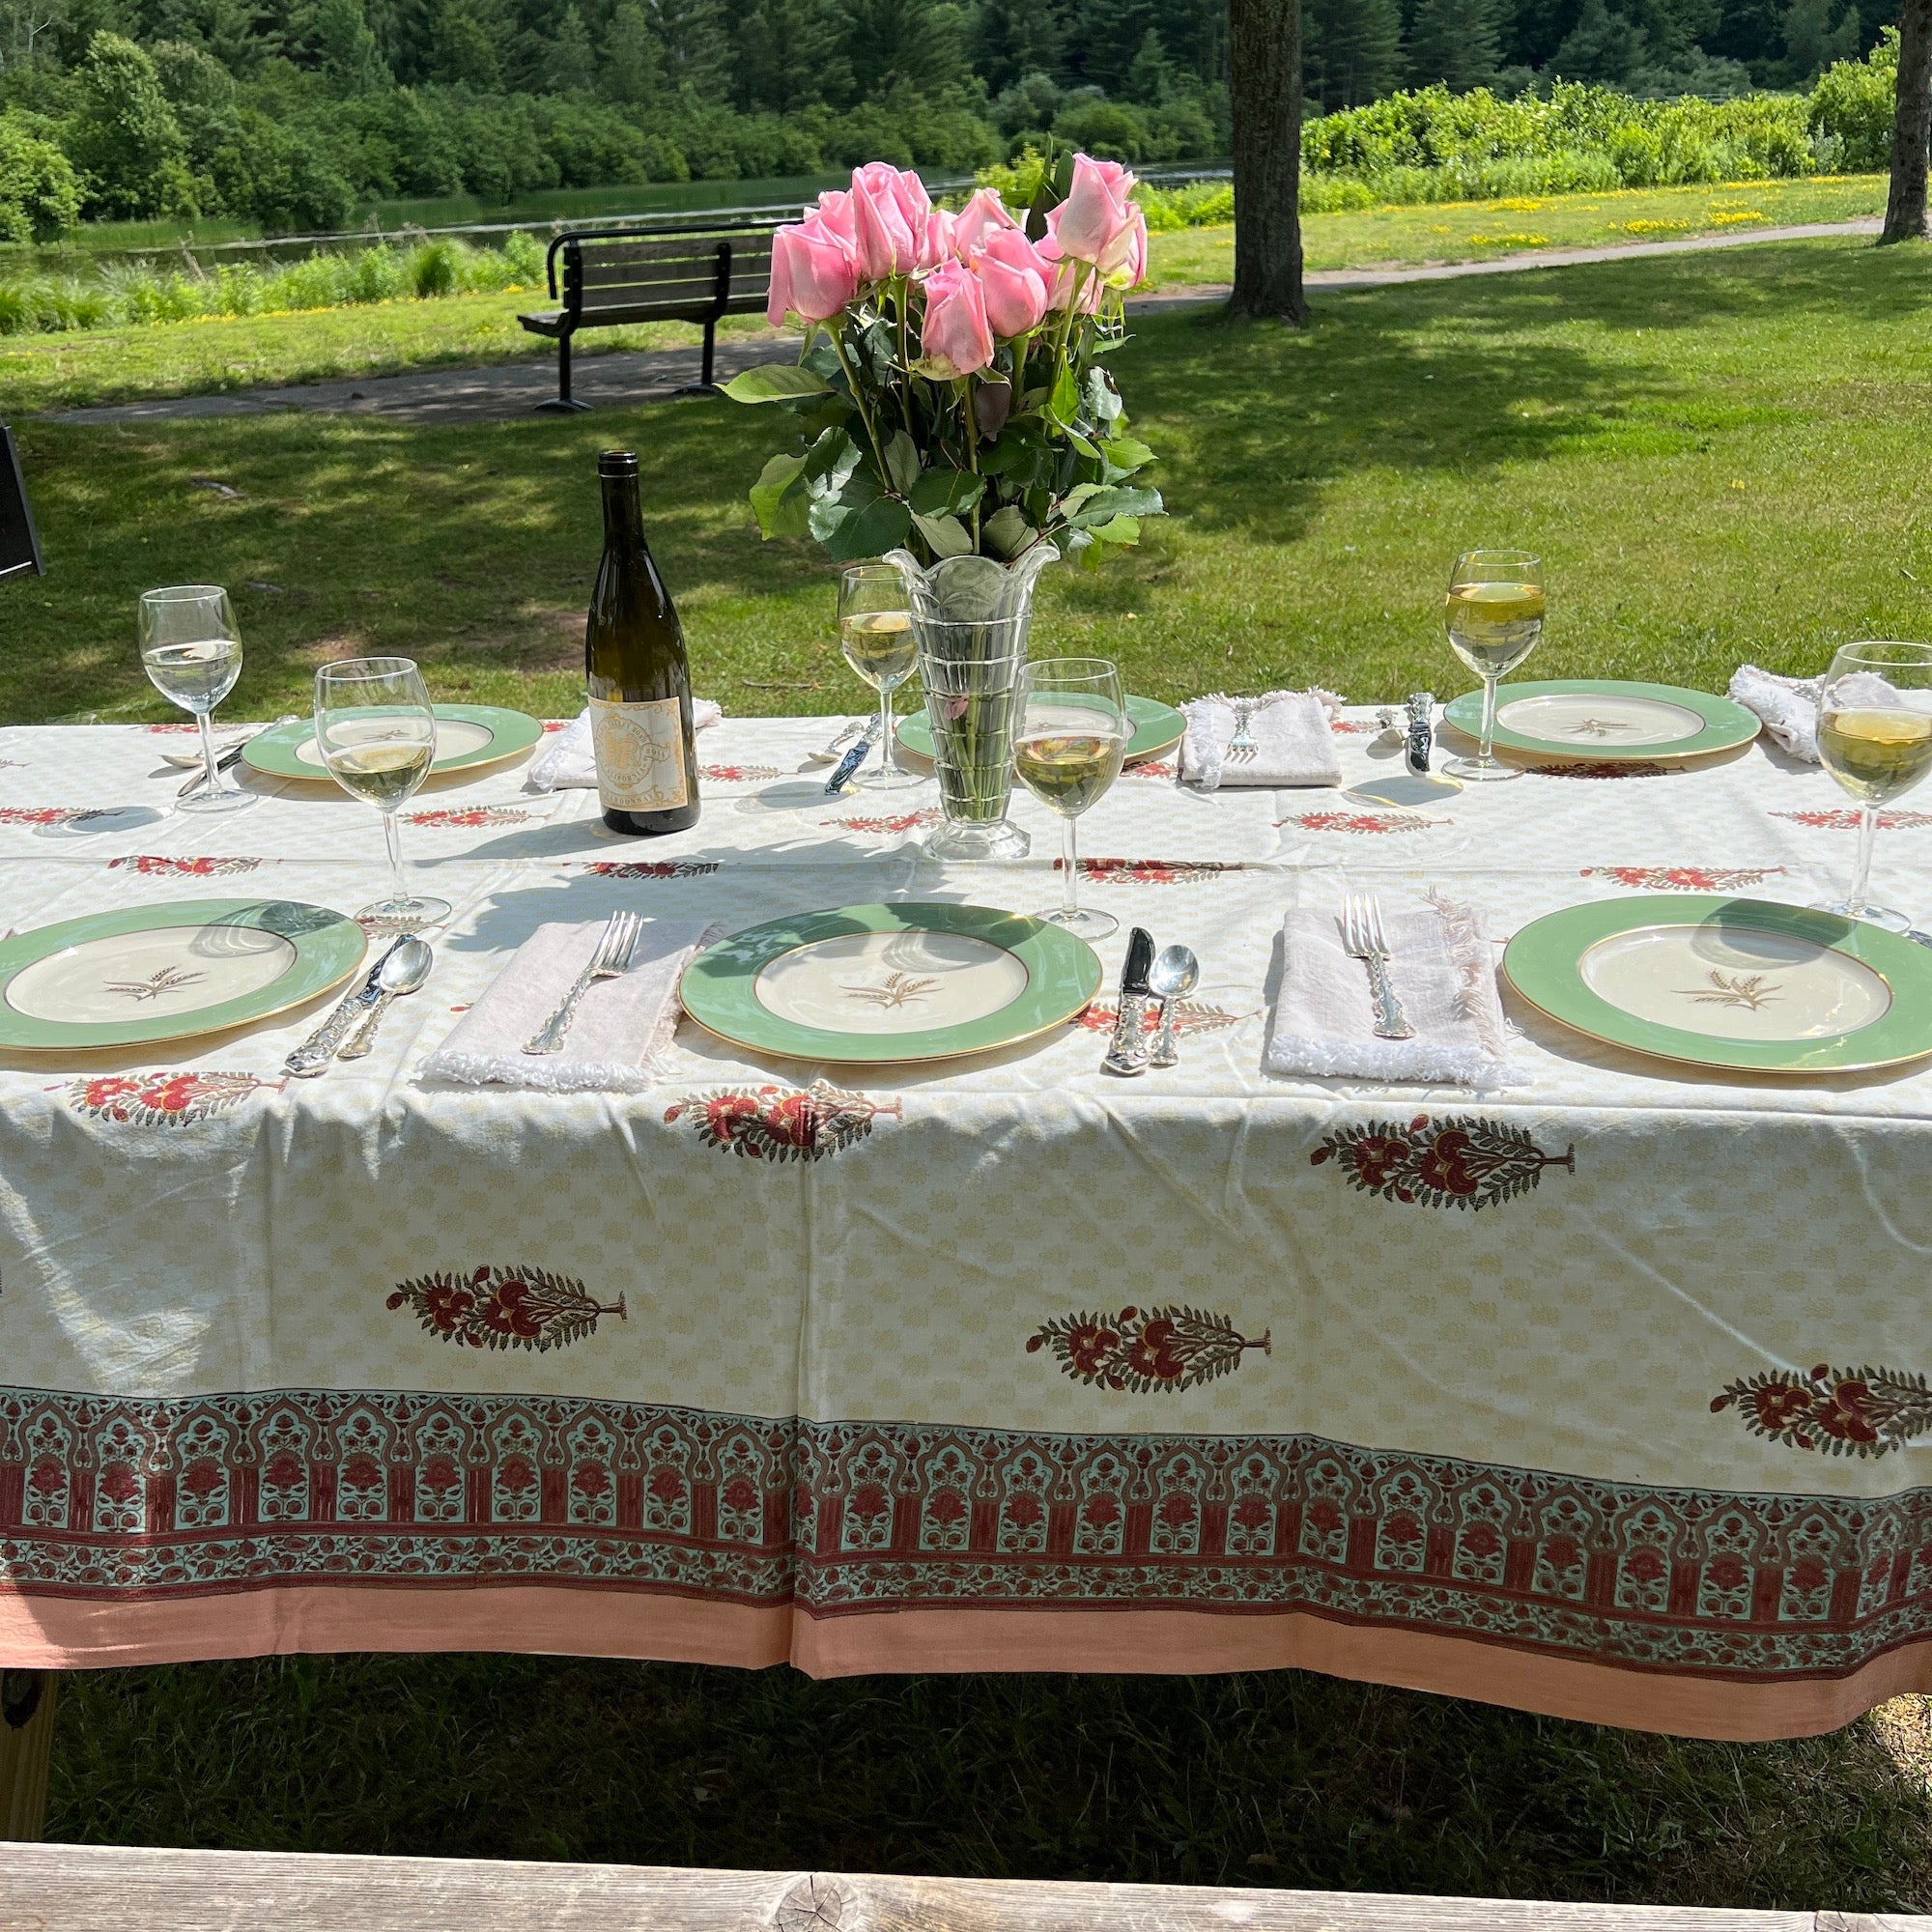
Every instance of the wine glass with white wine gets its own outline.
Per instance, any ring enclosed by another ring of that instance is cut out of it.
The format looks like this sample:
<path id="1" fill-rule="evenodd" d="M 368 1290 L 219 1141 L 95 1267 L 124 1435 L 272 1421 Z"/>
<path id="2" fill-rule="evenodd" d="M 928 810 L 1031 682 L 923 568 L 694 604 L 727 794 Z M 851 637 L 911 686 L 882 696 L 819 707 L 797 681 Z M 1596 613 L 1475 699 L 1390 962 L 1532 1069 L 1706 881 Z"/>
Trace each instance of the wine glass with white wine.
<path id="1" fill-rule="evenodd" d="M 178 800 L 179 809 L 189 812 L 235 810 L 256 804 L 257 795 L 223 781 L 218 774 L 211 713 L 234 688 L 242 666 L 242 644 L 228 594 L 220 585 L 190 584 L 143 591 L 138 605 L 138 635 L 144 667 L 151 681 L 166 697 L 194 716 L 199 726 L 204 771 L 200 782 Z"/>
<path id="2" fill-rule="evenodd" d="M 1527 657 L 1541 639 L 1547 607 L 1540 558 L 1517 551 L 1472 551 L 1456 558 L 1444 614 L 1449 640 L 1457 657 L 1484 682 L 1479 753 L 1474 757 L 1457 756 L 1446 761 L 1443 771 L 1463 781 L 1510 781 L 1521 776 L 1520 769 L 1495 759 L 1492 750 L 1498 680 Z"/>
<path id="3" fill-rule="evenodd" d="M 1862 641 L 1839 647 L 1822 683 L 1817 735 L 1821 763 L 1861 809 L 1853 882 L 1847 897 L 1821 909 L 1896 931 L 1908 931 L 1913 923 L 1905 913 L 1870 902 L 1868 893 L 1871 859 L 1882 808 L 1911 790 L 1932 771 L 1932 645 L 1917 642 Z"/>
<path id="4" fill-rule="evenodd" d="M 412 891 L 402 855 L 397 818 L 401 807 L 416 792 L 430 772 L 436 749 L 436 717 L 416 665 L 405 658 L 365 658 L 325 665 L 316 672 L 314 724 L 319 751 L 325 766 L 346 791 L 372 804 L 382 816 L 394 884 L 393 895 L 361 908 L 355 917 L 388 927 L 412 927 L 447 917 L 449 902 Z"/>
<path id="5" fill-rule="evenodd" d="M 1063 906 L 1037 916 L 1092 942 L 1117 932 L 1120 922 L 1111 915 L 1079 907 L 1076 819 L 1109 790 L 1121 772 L 1131 734 L 1118 668 L 1109 661 L 1091 658 L 1062 658 L 1029 662 L 1022 673 L 1021 713 L 1015 736 L 1014 770 L 1022 783 L 1064 820 Z"/>
<path id="6" fill-rule="evenodd" d="M 838 629 L 841 651 L 852 669 L 879 693 L 879 766 L 860 772 L 860 787 L 873 791 L 907 789 L 923 781 L 918 775 L 900 770 L 895 756 L 893 694 L 911 674 L 917 664 L 917 643 L 901 577 L 895 565 L 868 561 L 847 565 L 841 573 L 838 596 Z"/>

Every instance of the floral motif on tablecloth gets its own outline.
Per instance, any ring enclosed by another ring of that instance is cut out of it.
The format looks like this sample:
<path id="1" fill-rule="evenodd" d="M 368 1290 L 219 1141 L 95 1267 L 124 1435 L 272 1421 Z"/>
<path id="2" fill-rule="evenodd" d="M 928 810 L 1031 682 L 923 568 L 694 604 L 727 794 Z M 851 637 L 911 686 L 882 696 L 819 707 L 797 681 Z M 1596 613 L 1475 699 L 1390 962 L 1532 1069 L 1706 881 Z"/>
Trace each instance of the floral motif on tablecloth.
<path id="1" fill-rule="evenodd" d="M 1241 862 L 1216 862 L 1098 857 L 1078 860 L 1081 877 L 1099 884 L 1163 885 L 1192 883 L 1225 873 L 1238 872 L 1247 868 Z M 1053 861 L 1055 871 L 1064 870 L 1065 859 Z"/>
<path id="2" fill-rule="evenodd" d="M 1349 735 L 1379 734 L 1385 727 L 1378 721 L 1337 719 L 1330 721 L 1330 730 L 1335 733 Z"/>
<path id="3" fill-rule="evenodd" d="M 426 809 L 407 814 L 409 822 L 420 826 L 440 828 L 479 828 L 506 824 L 527 822 L 533 815 L 528 811 L 506 806 L 479 806 L 468 808 Z"/>
<path id="4" fill-rule="evenodd" d="M 813 1161 L 836 1154 L 868 1137 L 880 1117 L 902 1120 L 902 1100 L 879 1103 L 822 1080 L 802 1091 L 773 1084 L 685 1095 L 665 1111 L 668 1124 L 686 1119 L 705 1145 L 754 1159 L 767 1158 L 775 1162 Z"/>
<path id="5" fill-rule="evenodd" d="M 747 782 L 772 781 L 784 776 L 780 767 L 754 764 L 707 764 L 699 767 L 700 777 L 707 781 L 717 782 Z"/>
<path id="6" fill-rule="evenodd" d="M 388 1309 L 412 1308 L 425 1331 L 476 1348 L 531 1350 L 543 1353 L 594 1334 L 600 1316 L 628 1317 L 623 1294 L 614 1305 L 600 1304 L 580 1280 L 539 1268 L 485 1264 L 469 1272 L 440 1270 L 403 1282 L 385 1298 Z"/>
<path id="7" fill-rule="evenodd" d="M 281 1091 L 286 1082 L 262 1079 L 252 1073 L 222 1071 L 165 1071 L 132 1075 L 106 1075 L 74 1079 L 49 1092 L 64 1092 L 70 1105 L 83 1116 L 123 1124 L 146 1126 L 177 1126 L 189 1124 L 237 1106 L 259 1090 Z"/>
<path id="8" fill-rule="evenodd" d="M 1314 1166 L 1335 1159 L 1353 1187 L 1401 1204 L 1480 1210 L 1536 1188 L 1546 1166 L 1560 1166 L 1575 1172 L 1575 1144 L 1561 1156 L 1541 1151 L 1524 1128 L 1466 1115 L 1435 1122 L 1419 1114 L 1406 1125 L 1379 1122 L 1354 1124 L 1328 1134 L 1310 1157 Z"/>
<path id="9" fill-rule="evenodd" d="M 1720 892 L 1754 886 L 1785 872 L 1785 867 L 1737 868 L 1671 867 L 1630 866 L 1580 867 L 1579 877 L 1603 877 L 1629 888 L 1652 891 Z"/>
<path id="10" fill-rule="evenodd" d="M 258 868 L 265 861 L 257 857 L 228 856 L 173 857 L 162 855 L 141 854 L 112 859 L 107 862 L 108 869 L 128 867 L 142 875 L 156 876 L 206 877 L 244 873 Z"/>
<path id="11" fill-rule="evenodd" d="M 940 808 L 924 808 L 901 813 L 882 815 L 854 815 L 819 820 L 822 826 L 842 828 L 868 834 L 896 834 L 940 823 L 945 815 Z"/>
<path id="12" fill-rule="evenodd" d="M 1215 1004 L 1180 999 L 1172 1003 L 1175 1036 L 1180 1037 L 1216 1032 L 1236 1027 L 1254 1013 L 1237 1013 Z M 1090 1031 L 1111 1035 L 1119 1022 L 1118 1002 L 1098 1001 L 1091 1004 L 1077 1016 L 1077 1024 Z M 1141 1031 L 1148 1036 L 1157 1032 L 1161 1018 L 1157 1001 L 1148 1001 L 1141 1013 Z"/>
<path id="13" fill-rule="evenodd" d="M 1121 777 L 1131 779 L 1149 779 L 1171 781 L 1177 778 L 1179 767 L 1173 763 L 1156 760 L 1146 760 L 1123 767 Z"/>
<path id="14" fill-rule="evenodd" d="M 1048 1348 L 1069 1378 L 1123 1393 L 1170 1392 L 1217 1379 L 1237 1369 L 1246 1350 L 1257 1349 L 1271 1354 L 1271 1332 L 1253 1339 L 1242 1337 L 1229 1317 L 1179 1305 L 1144 1310 L 1129 1305 L 1115 1315 L 1084 1313 L 1056 1318 L 1042 1324 L 1024 1344 L 1029 1354 Z"/>
<path id="15" fill-rule="evenodd" d="M 1926 1377 L 1866 1366 L 1838 1369 L 1821 1362 L 1806 1375 L 1776 1369 L 1731 1382 L 1710 1405 L 1714 1413 L 1735 1406 L 1750 1433 L 1796 1448 L 1861 1458 L 1879 1457 L 1932 1430 L 1932 1388 Z"/>
<path id="16" fill-rule="evenodd" d="M 721 869 L 721 861 L 663 860 L 644 862 L 595 861 L 585 867 L 593 875 L 621 880 L 665 880 L 694 878 L 715 874 Z"/>
<path id="17" fill-rule="evenodd" d="M 1540 775 L 1589 780 L 1675 776 L 1675 768 L 1650 761 L 1583 760 L 1581 761 L 1539 764 L 1531 768 Z"/>
<path id="18" fill-rule="evenodd" d="M 64 825 L 87 814 L 85 808 L 26 807 L 0 807 L 0 825 L 23 825 L 42 826 Z"/>
<path id="19" fill-rule="evenodd" d="M 1447 819 L 1434 819 L 1404 811 L 1348 811 L 1324 810 L 1293 814 L 1277 824 L 1296 824 L 1309 831 L 1364 835 L 1415 833 L 1452 822 Z"/>
<path id="20" fill-rule="evenodd" d="M 1848 831 L 1857 829 L 1862 816 L 1859 808 L 1839 807 L 1773 811 L 1770 815 L 1804 825 L 1809 828 Z M 1879 811 L 1878 822 L 1881 829 L 1909 829 L 1932 825 L 1932 811 L 1900 809 Z"/>

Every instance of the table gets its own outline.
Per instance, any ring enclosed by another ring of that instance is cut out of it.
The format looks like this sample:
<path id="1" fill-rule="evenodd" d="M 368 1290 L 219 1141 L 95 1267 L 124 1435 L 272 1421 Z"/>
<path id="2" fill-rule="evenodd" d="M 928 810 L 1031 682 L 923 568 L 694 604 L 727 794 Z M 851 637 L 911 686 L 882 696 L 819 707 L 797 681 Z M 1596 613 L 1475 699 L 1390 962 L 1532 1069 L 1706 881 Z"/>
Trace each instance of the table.
<path id="1" fill-rule="evenodd" d="M 515 768 L 417 797 L 405 833 L 425 883 L 457 905 L 428 989 L 397 1009 L 373 1057 L 291 1088 L 278 1071 L 308 1017 L 160 1059 L 0 1073 L 0 1664 L 79 1666 L 307 1650 L 498 1648 L 860 1671 L 1309 1667 L 1603 1721 L 1731 1738 L 1815 1731 L 1932 1678 L 1932 1528 L 1910 1397 L 1931 1363 L 1932 1070 L 1794 1087 L 1640 1064 L 1518 1013 L 1529 1084 L 1500 1096 L 1264 1076 L 1260 1051 L 1283 910 L 1369 885 L 1394 905 L 1431 889 L 1484 908 L 1496 934 L 1577 897 L 1685 886 L 1805 900 L 1843 884 L 1853 840 L 1832 781 L 1763 748 L 1701 772 L 1535 775 L 1418 819 L 1310 792 L 1183 792 L 1166 767 L 1128 774 L 1082 825 L 1093 898 L 1204 959 L 1179 1069 L 1124 1083 L 1098 1074 L 1109 1011 L 1008 1055 L 884 1076 L 751 1063 L 686 1024 L 660 1089 L 639 1096 L 513 1096 L 424 1088 L 412 1071 L 537 923 L 623 906 L 740 925 L 787 911 L 910 895 L 1033 908 L 1056 899 L 1054 821 L 1021 798 L 1032 862 L 940 871 L 915 846 L 930 792 L 798 804 L 796 769 L 825 722 L 728 721 L 701 737 L 706 812 L 694 832 L 646 844 L 606 835 L 589 794 L 528 795 Z M 256 891 L 353 907 L 384 880 L 374 814 L 327 789 L 270 784 L 255 810 L 213 820 L 160 814 L 177 782 L 150 727 L 0 730 L 0 923 L 25 927 L 126 900 Z M 1932 812 L 1899 811 L 1877 848 L 1881 895 L 1926 907 Z M 1343 740 L 1350 777 L 1388 768 L 1360 711 Z M 1112 987 L 1125 935 L 1100 948 Z"/>

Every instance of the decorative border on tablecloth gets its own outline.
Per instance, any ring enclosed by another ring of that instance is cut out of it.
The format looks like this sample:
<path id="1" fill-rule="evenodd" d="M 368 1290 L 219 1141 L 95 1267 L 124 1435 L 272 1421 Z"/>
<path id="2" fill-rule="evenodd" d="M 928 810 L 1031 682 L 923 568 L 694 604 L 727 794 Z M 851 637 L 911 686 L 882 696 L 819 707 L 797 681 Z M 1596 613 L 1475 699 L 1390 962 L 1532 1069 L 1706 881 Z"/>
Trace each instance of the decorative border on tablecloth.
<path id="1" fill-rule="evenodd" d="M 0 1391 L 0 1588 L 114 1604 L 320 1582 L 449 1585 L 537 1580 L 671 1592 L 820 1616 L 942 1607 L 1177 1608 L 1250 1614 L 1286 1611 L 1477 1638 L 1560 1656 L 1740 1680 L 1844 1674 L 1900 1644 L 1932 1635 L 1932 1491 L 1876 1500 L 1651 1488 L 1290 1436 L 1063 1435 L 928 1425 L 795 1422 L 580 1398 L 294 1391 L 131 1400 L 17 1389 Z"/>

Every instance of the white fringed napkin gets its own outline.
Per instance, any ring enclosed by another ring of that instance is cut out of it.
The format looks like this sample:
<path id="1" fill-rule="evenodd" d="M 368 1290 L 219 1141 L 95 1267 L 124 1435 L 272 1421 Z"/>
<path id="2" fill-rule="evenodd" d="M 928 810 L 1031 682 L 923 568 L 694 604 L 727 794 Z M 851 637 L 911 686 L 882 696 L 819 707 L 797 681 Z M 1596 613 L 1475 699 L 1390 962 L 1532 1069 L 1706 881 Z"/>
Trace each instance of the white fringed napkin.
<path id="1" fill-rule="evenodd" d="M 670 1043 L 680 1012 L 676 986 L 685 966 L 716 930 L 691 922 L 646 922 L 627 973 L 591 983 L 580 1005 L 563 1050 L 554 1055 L 526 1055 L 522 1045 L 538 1031 L 595 953 L 607 923 L 594 921 L 544 924 L 527 939 L 445 1040 L 422 1065 L 420 1078 L 472 1086 L 497 1085 L 534 1091 L 640 1091 L 655 1083 L 654 1060 Z"/>
<path id="2" fill-rule="evenodd" d="M 1339 786 L 1342 774 L 1330 725 L 1344 701 L 1329 692 L 1314 689 L 1303 692 L 1272 691 L 1256 699 L 1249 729 L 1257 749 L 1254 756 L 1231 762 L 1226 755 L 1236 727 L 1236 708 L 1225 695 L 1213 694 L 1190 701 L 1182 707 L 1187 723 L 1181 753 L 1182 781 L 1199 788 Z"/>
<path id="3" fill-rule="evenodd" d="M 1798 679 L 1770 673 L 1748 663 L 1735 671 L 1728 688 L 1728 696 L 1759 716 L 1773 739 L 1789 754 L 1806 763 L 1820 763 L 1816 733 L 1824 677 Z M 1896 702 L 1899 695 L 1888 680 L 1874 673 L 1855 673 L 1840 682 L 1846 696 L 1878 708 Z"/>
<path id="4" fill-rule="evenodd" d="M 1383 908 L 1383 923 L 1390 947 L 1389 977 L 1415 1036 L 1407 1040 L 1383 1039 L 1374 1033 L 1375 1012 L 1366 963 L 1343 951 L 1338 910 L 1296 909 L 1288 913 L 1284 926 L 1284 972 L 1264 1052 L 1264 1067 L 1272 1073 L 1337 1076 L 1492 1089 L 1523 1084 L 1524 1077 L 1509 1061 L 1510 1029 L 1502 1014 L 1493 953 L 1479 913 L 1432 895 L 1427 908 Z"/>
<path id="5" fill-rule="evenodd" d="M 595 788 L 597 781 L 590 712 L 587 708 L 561 731 L 551 735 L 550 742 L 526 770 L 526 790 L 547 792 L 561 788 Z M 694 730 L 698 732 L 720 722 L 723 709 L 715 700 L 693 699 Z"/>

